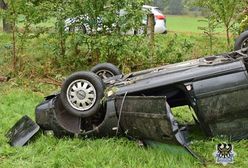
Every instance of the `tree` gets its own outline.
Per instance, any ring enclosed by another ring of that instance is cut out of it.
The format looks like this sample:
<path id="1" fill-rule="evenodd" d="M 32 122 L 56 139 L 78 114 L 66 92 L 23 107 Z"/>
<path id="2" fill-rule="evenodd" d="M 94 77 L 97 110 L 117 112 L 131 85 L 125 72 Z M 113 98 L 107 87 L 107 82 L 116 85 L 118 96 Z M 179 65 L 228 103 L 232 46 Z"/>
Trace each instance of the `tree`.
<path id="1" fill-rule="evenodd" d="M 198 29 L 203 30 L 203 31 L 205 35 L 208 39 L 209 46 L 210 52 L 212 55 L 213 53 L 214 37 L 214 36 L 216 33 L 215 31 L 219 26 L 218 22 L 216 20 L 213 15 L 209 11 L 205 11 L 206 14 L 205 19 L 199 20 L 201 22 L 205 22 L 206 24 L 206 26 L 198 27 Z"/>
<path id="2" fill-rule="evenodd" d="M 158 7 L 162 10 L 166 9 L 165 8 L 168 4 L 168 0 L 153 0 L 150 4 Z"/>
<path id="3" fill-rule="evenodd" d="M 230 31 L 235 22 L 235 20 L 237 17 L 239 13 L 240 7 L 242 6 L 243 0 L 197 0 L 196 5 L 207 9 L 212 13 L 216 20 L 220 21 L 224 26 L 225 27 L 227 43 L 228 47 L 230 46 Z"/>
<path id="4" fill-rule="evenodd" d="M 7 27 L 11 27 L 7 29 L 12 35 L 12 55 L 13 59 L 12 60 L 13 70 L 15 73 L 19 71 L 23 65 L 22 65 L 20 57 L 20 51 L 21 53 L 25 42 L 30 36 L 31 32 L 30 28 L 32 24 L 37 24 L 41 22 L 43 17 L 42 13 L 44 13 L 44 10 L 38 10 L 38 8 L 35 8 L 35 5 L 33 5 L 31 0 L 0 0 L 1 7 L 3 11 L 1 12 L 4 21 L 4 23 L 7 23 Z M 23 31 L 19 31 L 19 27 L 21 22 L 24 26 L 22 30 Z M 34 34 L 34 32 L 31 33 Z"/>
<path id="5" fill-rule="evenodd" d="M 183 1 L 181 0 L 169 0 L 168 5 L 168 9 L 169 13 L 173 15 L 178 15 L 179 13 L 179 15 L 183 13 L 184 6 L 183 5 Z"/>

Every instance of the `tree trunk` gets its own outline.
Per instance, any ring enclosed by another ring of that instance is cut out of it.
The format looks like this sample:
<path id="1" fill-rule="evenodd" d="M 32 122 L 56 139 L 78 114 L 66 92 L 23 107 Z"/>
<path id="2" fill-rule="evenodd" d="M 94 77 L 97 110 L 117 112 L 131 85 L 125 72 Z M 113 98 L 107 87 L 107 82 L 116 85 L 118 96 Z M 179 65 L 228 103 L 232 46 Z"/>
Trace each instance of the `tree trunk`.
<path id="1" fill-rule="evenodd" d="M 226 31 L 227 45 L 228 49 L 230 46 L 230 35 L 229 28 L 230 27 L 226 26 Z"/>
<path id="2" fill-rule="evenodd" d="M 5 4 L 4 0 L 0 0 L 0 8 L 6 10 L 8 7 L 6 3 Z"/>
<path id="3" fill-rule="evenodd" d="M 12 52 L 13 56 L 13 68 L 14 72 L 17 72 L 17 61 L 16 46 L 16 27 L 15 22 L 13 26 L 12 36 L 13 50 L 12 49 L 13 54 Z"/>
<path id="4" fill-rule="evenodd" d="M 64 60 L 65 57 L 66 49 L 66 47 L 65 43 L 66 43 L 64 38 L 62 37 L 60 40 L 60 54 Z"/>
<path id="5" fill-rule="evenodd" d="M 6 32 L 11 32 L 12 31 L 12 27 L 10 22 L 4 17 L 3 18 L 3 31 Z M 4 10 L 7 10 L 8 8 L 8 6 L 6 2 L 3 1 L 5 0 L 0 0 L 0 8 Z"/>
<path id="6" fill-rule="evenodd" d="M 209 40 L 210 44 L 209 42 L 210 46 L 210 53 L 213 54 L 213 36 L 212 31 L 209 35 Z"/>

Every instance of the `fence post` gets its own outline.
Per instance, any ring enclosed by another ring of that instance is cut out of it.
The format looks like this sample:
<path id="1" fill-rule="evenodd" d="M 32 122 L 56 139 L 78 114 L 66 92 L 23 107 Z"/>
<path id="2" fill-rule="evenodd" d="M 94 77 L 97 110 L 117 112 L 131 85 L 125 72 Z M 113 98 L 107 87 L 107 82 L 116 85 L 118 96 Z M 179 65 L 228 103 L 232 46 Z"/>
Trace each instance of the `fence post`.
<path id="1" fill-rule="evenodd" d="M 150 55 L 152 63 L 154 63 L 154 49 L 155 45 L 154 40 L 154 31 L 155 23 L 154 14 L 148 14 L 147 17 L 147 32 L 149 39 L 149 46 L 148 46 L 150 49 Z"/>

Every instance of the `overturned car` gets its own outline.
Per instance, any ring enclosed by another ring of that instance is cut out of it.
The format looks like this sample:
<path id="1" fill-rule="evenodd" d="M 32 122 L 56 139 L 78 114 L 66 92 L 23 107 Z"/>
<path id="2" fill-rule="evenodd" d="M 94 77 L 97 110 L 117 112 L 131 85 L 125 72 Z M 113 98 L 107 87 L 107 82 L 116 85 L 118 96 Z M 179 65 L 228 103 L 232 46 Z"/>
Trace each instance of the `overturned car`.
<path id="1" fill-rule="evenodd" d="M 234 52 L 213 56 L 198 59 L 171 65 L 169 65 L 123 75 L 116 67 L 111 64 L 99 64 L 91 70 L 94 72 L 77 72 L 68 77 L 63 84 L 60 93 L 48 96 L 36 109 L 36 121 L 43 129 L 52 130 L 58 135 L 71 135 L 75 134 L 91 136 L 109 136 L 123 133 L 130 136 L 142 139 L 154 139 L 159 141 L 163 141 L 174 136 L 176 130 L 180 132 L 180 129 L 173 117 L 170 108 L 179 106 L 188 105 L 195 111 L 197 118 L 202 129 L 208 136 L 223 135 L 229 136 L 233 139 L 242 139 L 248 137 L 247 103 L 248 93 L 247 58 L 247 50 L 240 50 Z"/>
<path id="2" fill-rule="evenodd" d="M 44 130 L 51 130 L 58 136 L 70 135 L 68 136 L 99 137 L 121 135 L 140 140 L 152 140 L 162 142 L 177 143 L 182 145 L 189 150 L 186 135 L 187 130 L 184 125 L 180 125 L 175 119 L 170 108 L 187 105 L 195 111 L 196 119 L 204 133 L 208 136 L 225 135 L 235 140 L 248 138 L 248 76 L 247 71 L 248 65 L 247 48 L 233 52 L 211 56 L 179 63 L 136 72 L 124 75 L 113 65 L 107 63 L 98 65 L 92 68 L 92 72 L 77 72 L 68 77 L 64 82 L 61 88 L 61 92 L 46 97 L 44 101 L 36 107 L 35 115 L 37 124 Z"/>

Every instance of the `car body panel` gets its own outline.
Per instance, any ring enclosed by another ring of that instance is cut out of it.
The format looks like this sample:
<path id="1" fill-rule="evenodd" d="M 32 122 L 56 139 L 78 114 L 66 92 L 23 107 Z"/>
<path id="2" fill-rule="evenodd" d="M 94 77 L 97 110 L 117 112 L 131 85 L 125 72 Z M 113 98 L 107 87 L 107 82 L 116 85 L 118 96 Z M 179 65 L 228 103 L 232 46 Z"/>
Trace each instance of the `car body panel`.
<path id="1" fill-rule="evenodd" d="M 40 128 L 38 124 L 32 121 L 29 117 L 25 115 L 18 121 L 16 123 L 5 135 L 9 142 L 11 146 L 22 146 L 26 144 L 39 130 Z"/>
<path id="2" fill-rule="evenodd" d="M 156 34 L 160 34 L 168 32 L 167 31 L 166 24 L 165 20 L 156 20 L 155 22 L 154 33 Z"/>
<path id="3" fill-rule="evenodd" d="M 160 142 L 177 142 L 174 132 L 179 131 L 179 127 L 177 122 L 175 121 L 168 104 L 166 101 L 166 97 L 154 96 L 156 97 L 150 96 L 147 97 L 143 96 L 129 96 L 125 97 L 116 97 L 116 106 L 118 115 L 120 119 L 120 125 L 123 132 L 127 135 L 133 137 L 137 139 L 154 140 Z M 187 141 L 184 139 L 185 143 Z"/>
<path id="4" fill-rule="evenodd" d="M 56 94 L 48 97 L 41 103 L 36 107 L 35 114 L 36 123 L 44 130 L 53 130 L 53 131 L 57 136 L 61 136 L 79 134 L 81 131 L 81 118 L 72 115 L 66 111 L 62 104 L 60 99 L 58 98 L 58 94 Z"/>

